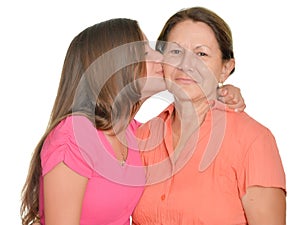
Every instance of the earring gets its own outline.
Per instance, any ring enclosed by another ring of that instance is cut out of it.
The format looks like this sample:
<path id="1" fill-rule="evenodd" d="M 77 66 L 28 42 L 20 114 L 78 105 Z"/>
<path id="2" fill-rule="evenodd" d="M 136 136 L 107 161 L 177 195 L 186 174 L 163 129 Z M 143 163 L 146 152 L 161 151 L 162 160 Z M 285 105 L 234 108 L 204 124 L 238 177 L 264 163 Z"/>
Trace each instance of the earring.
<path id="1" fill-rule="evenodd" d="M 218 86 L 217 87 L 218 89 L 223 87 L 223 82 L 218 82 Z"/>

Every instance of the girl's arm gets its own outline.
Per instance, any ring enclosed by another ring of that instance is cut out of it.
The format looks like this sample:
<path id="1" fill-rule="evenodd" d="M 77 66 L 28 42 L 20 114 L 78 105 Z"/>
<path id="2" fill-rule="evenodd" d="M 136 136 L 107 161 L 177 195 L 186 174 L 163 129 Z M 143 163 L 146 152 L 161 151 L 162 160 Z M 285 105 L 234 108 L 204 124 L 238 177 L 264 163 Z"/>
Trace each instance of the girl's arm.
<path id="1" fill-rule="evenodd" d="M 241 94 L 240 89 L 232 85 L 228 84 L 218 89 L 218 99 L 224 103 L 230 108 L 236 110 L 234 111 L 243 112 L 246 107 L 244 100 Z"/>
<path id="2" fill-rule="evenodd" d="M 88 180 L 86 177 L 81 176 L 72 170 L 63 163 L 59 163 L 58 165 L 44 176 L 44 195 L 45 225 L 80 225 L 80 220 L 82 204 L 85 191 Z"/>

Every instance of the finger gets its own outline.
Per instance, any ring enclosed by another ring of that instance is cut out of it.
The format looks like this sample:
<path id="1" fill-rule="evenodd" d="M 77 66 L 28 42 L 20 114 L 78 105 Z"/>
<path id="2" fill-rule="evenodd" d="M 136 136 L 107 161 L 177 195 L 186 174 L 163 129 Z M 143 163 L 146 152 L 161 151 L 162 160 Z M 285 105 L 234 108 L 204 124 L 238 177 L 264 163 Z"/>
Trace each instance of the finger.
<path id="1" fill-rule="evenodd" d="M 235 106 L 237 107 L 233 110 L 236 112 L 243 112 L 245 110 L 246 106 L 247 105 L 243 104 L 239 106 Z"/>
<path id="2" fill-rule="evenodd" d="M 246 106 L 244 102 L 245 101 L 239 101 L 239 102 L 235 104 L 229 105 L 227 106 L 230 107 L 232 110 L 233 108 L 235 112 L 243 112 L 245 110 Z"/>
<path id="3" fill-rule="evenodd" d="M 247 107 L 246 106 L 243 99 L 242 98 L 240 99 L 233 98 L 233 97 L 229 95 L 225 97 L 219 97 L 218 99 L 223 102 L 223 103 L 227 105 L 227 107 L 234 110 L 235 111 L 240 112 L 245 111 L 243 110 Z"/>
<path id="4" fill-rule="evenodd" d="M 219 100 L 226 104 L 234 105 L 238 103 L 239 101 L 239 100 L 235 98 L 233 94 L 228 94 L 224 96 L 219 96 L 218 99 Z"/>
<path id="5" fill-rule="evenodd" d="M 228 89 L 224 86 L 222 87 L 217 89 L 217 92 L 218 96 L 223 97 L 227 95 L 228 93 Z"/>

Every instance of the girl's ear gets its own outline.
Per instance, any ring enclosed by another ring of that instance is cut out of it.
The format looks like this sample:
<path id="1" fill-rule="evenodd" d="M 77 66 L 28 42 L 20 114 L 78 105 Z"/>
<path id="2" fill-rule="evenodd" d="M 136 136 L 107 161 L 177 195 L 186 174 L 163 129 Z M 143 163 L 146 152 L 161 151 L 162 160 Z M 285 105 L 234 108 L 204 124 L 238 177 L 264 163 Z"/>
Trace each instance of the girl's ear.
<path id="1" fill-rule="evenodd" d="M 235 59 L 231 58 L 233 59 L 228 60 L 225 62 L 224 62 L 222 70 L 222 73 L 220 77 L 220 82 L 225 82 L 225 81 L 229 76 L 231 72 L 235 67 Z"/>

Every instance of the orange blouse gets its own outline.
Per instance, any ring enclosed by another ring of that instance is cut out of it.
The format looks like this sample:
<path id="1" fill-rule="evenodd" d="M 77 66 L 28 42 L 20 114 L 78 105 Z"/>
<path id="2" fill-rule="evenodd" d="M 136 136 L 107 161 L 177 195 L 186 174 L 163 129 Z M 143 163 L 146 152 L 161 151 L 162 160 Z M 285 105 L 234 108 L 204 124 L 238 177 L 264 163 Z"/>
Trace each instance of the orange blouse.
<path id="1" fill-rule="evenodd" d="M 241 224 L 247 224 L 247 222 L 241 201 L 241 199 L 246 192 L 247 187 L 257 185 L 265 187 L 277 187 L 285 190 L 285 174 L 274 137 L 270 131 L 245 113 L 237 113 L 222 109 L 220 104 L 216 103 L 215 107 L 208 113 L 200 129 L 193 133 L 188 141 L 188 145 L 179 153 L 174 152 L 172 144 L 172 129 L 171 124 L 174 108 L 172 104 L 156 118 L 141 126 L 138 131 L 138 135 L 141 139 L 142 158 L 147 168 L 147 185 L 141 198 L 133 214 L 133 224 L 152 225 L 161 224 L 165 225 L 188 224 L 226 225 Z"/>

